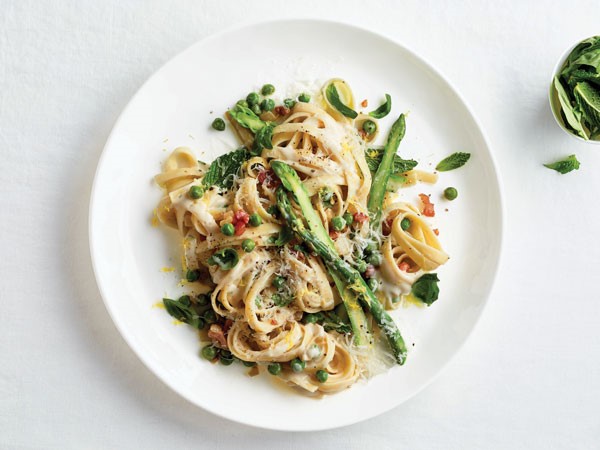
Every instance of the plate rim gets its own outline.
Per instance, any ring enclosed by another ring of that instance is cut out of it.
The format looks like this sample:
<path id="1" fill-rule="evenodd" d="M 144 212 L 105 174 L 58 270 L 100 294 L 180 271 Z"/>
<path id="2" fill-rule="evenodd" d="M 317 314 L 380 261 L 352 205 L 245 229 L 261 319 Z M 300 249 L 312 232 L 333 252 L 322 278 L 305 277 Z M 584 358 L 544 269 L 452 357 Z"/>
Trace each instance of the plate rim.
<path id="1" fill-rule="evenodd" d="M 487 135 L 479 120 L 475 115 L 472 108 L 462 95 L 443 73 L 427 59 L 416 52 L 409 46 L 390 36 L 344 20 L 333 20 L 308 17 L 245 21 L 199 39 L 170 58 L 156 69 L 152 73 L 140 86 L 129 100 L 115 121 L 98 160 L 91 189 L 88 212 L 88 237 L 91 263 L 97 287 L 108 314 L 125 342 L 145 367 L 165 385 L 185 400 L 209 413 L 233 423 L 238 423 L 260 429 L 290 432 L 300 432 L 321 431 L 345 427 L 377 417 L 398 407 L 418 394 L 430 385 L 442 374 L 461 351 L 479 325 L 481 318 L 489 303 L 502 265 L 505 244 L 506 216 L 503 184 L 498 164 Z M 99 257 L 97 238 L 93 237 L 98 233 L 94 211 L 96 198 L 101 195 L 98 191 L 99 178 L 117 129 L 133 104 L 143 90 L 167 66 L 176 60 L 182 58 L 194 48 L 231 33 L 254 27 L 266 27 L 282 23 L 312 23 L 322 25 L 332 25 L 345 27 L 360 33 L 366 33 L 401 48 L 443 81 L 462 105 L 477 128 L 485 145 L 489 157 L 498 195 L 498 205 L 499 220 L 497 225 L 499 229 L 497 255 L 490 281 L 482 298 L 481 306 L 474 319 L 473 325 L 448 359 L 420 386 L 399 402 L 358 419 L 346 419 L 333 424 L 323 424 L 323 426 L 306 428 L 279 426 L 268 426 L 246 420 L 230 417 L 206 405 L 192 400 L 167 377 L 160 368 L 155 366 L 137 345 L 125 326 L 120 321 L 100 280 L 103 278 L 95 262 Z"/>

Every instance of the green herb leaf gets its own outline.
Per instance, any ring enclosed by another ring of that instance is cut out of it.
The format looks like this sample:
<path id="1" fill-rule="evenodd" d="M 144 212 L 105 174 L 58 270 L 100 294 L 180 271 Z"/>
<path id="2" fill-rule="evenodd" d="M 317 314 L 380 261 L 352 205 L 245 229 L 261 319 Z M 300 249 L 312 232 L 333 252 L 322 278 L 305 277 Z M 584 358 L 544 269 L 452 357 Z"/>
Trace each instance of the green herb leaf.
<path id="1" fill-rule="evenodd" d="M 575 87 L 573 91 L 578 104 L 586 120 L 587 125 L 593 134 L 596 129 L 600 128 L 600 92 L 590 84 L 586 82 L 579 82 Z"/>
<path id="2" fill-rule="evenodd" d="M 554 163 L 544 164 L 544 166 L 548 168 L 556 171 L 562 174 L 565 174 L 574 170 L 579 170 L 580 164 L 575 155 L 571 155 L 563 160 Z"/>
<path id="3" fill-rule="evenodd" d="M 357 117 L 357 112 L 345 105 L 341 100 L 339 96 L 337 89 L 333 83 L 330 83 L 327 87 L 325 92 L 327 99 L 332 106 L 336 109 L 343 115 L 353 119 Z"/>
<path id="4" fill-rule="evenodd" d="M 443 172 L 453 170 L 462 167 L 470 158 L 470 153 L 456 152 L 442 160 L 436 167 L 436 170 Z"/>
<path id="5" fill-rule="evenodd" d="M 304 323 L 317 323 L 322 325 L 327 332 L 331 331 L 335 331 L 341 334 L 348 334 L 352 332 L 352 329 L 349 320 L 345 320 L 333 311 L 322 311 L 317 313 L 307 314 L 304 317 Z"/>
<path id="6" fill-rule="evenodd" d="M 383 148 L 371 148 L 365 151 L 365 158 L 370 171 L 374 173 L 377 171 L 383 157 Z M 409 171 L 415 168 L 418 164 L 418 162 L 414 160 L 406 160 L 395 154 L 393 162 L 393 169 L 392 174 L 401 174 Z"/>
<path id="7" fill-rule="evenodd" d="M 287 226 L 284 226 L 281 230 L 276 238 L 274 237 L 271 238 L 271 242 L 276 246 L 282 246 L 286 244 L 292 240 L 294 236 L 293 232 L 291 228 Z"/>
<path id="8" fill-rule="evenodd" d="M 380 119 L 386 116 L 390 113 L 392 104 L 391 100 L 391 96 L 389 94 L 385 94 L 386 100 L 383 104 L 373 111 L 369 112 L 369 115 L 377 119 Z"/>
<path id="9" fill-rule="evenodd" d="M 438 278 L 436 273 L 428 273 L 423 275 L 413 284 L 411 292 L 414 296 L 429 306 L 437 300 L 439 295 L 439 288 L 437 284 L 440 280 Z"/>
<path id="10" fill-rule="evenodd" d="M 271 296 L 271 299 L 276 306 L 280 307 L 284 307 L 289 305 L 294 299 L 293 295 L 285 293 L 276 293 Z"/>
<path id="11" fill-rule="evenodd" d="M 189 297 L 183 295 L 179 300 L 175 300 L 167 298 L 163 298 L 163 303 L 167 312 L 173 317 L 178 320 L 199 329 L 202 323 L 198 313 L 189 302 Z"/>
<path id="12" fill-rule="evenodd" d="M 218 265 L 221 269 L 225 270 L 229 270 L 236 266 L 239 261 L 239 257 L 237 252 L 232 248 L 224 248 L 214 253 L 208 260 L 208 265 Z"/>
<path id="13" fill-rule="evenodd" d="M 238 104 L 236 104 L 233 108 L 229 110 L 230 116 L 243 127 L 248 129 L 256 134 L 260 130 L 267 124 L 263 121 L 249 108 Z"/>
<path id="14" fill-rule="evenodd" d="M 235 177 L 238 176 L 242 165 L 250 156 L 246 148 L 241 148 L 223 155 L 222 155 L 213 161 L 202 180 L 202 184 L 207 188 L 214 185 L 223 188 L 228 189 L 232 187 Z"/>
<path id="15" fill-rule="evenodd" d="M 568 95 L 558 76 L 556 76 L 554 80 L 554 86 L 561 108 L 563 120 L 566 126 L 579 136 L 587 140 L 589 137 L 583 127 L 581 121 L 582 117 L 580 112 L 574 108 Z"/>

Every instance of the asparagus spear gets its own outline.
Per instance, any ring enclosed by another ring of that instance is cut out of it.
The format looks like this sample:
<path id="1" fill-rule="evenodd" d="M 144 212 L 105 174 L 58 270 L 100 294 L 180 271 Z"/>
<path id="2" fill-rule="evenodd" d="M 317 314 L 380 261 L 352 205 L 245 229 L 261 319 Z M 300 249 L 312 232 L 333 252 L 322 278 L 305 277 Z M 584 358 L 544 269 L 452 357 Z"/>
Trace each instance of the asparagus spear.
<path id="1" fill-rule="evenodd" d="M 303 223 L 294 216 L 294 223 L 297 230 L 301 230 L 305 237 L 316 236 L 320 244 L 319 249 L 322 253 L 335 253 L 334 244 L 322 224 L 320 219 L 314 210 L 305 188 L 294 169 L 285 163 L 277 161 L 271 161 L 271 167 L 280 178 L 285 188 L 293 193 L 301 209 L 311 231 L 306 230 Z M 330 269 L 329 271 L 343 300 L 354 334 L 354 342 L 358 345 L 369 345 L 372 341 L 370 330 L 366 317 L 356 295 L 348 289 L 348 285 L 335 270 Z M 352 277 L 352 267 L 342 260 L 338 264 L 338 268 L 348 276 Z M 290 204 L 286 196 L 285 200 Z"/>
<path id="2" fill-rule="evenodd" d="M 393 170 L 394 158 L 401 141 L 404 136 L 406 127 L 404 114 L 401 114 L 392 126 L 391 130 L 384 148 L 384 154 L 372 182 L 367 206 L 371 216 L 371 227 L 374 229 L 379 227 L 383 202 L 389 178 Z"/>
<path id="3" fill-rule="evenodd" d="M 335 251 L 330 248 L 313 233 L 305 228 L 301 220 L 297 218 L 292 209 L 291 204 L 284 190 L 280 187 L 277 192 L 278 207 L 283 217 L 295 233 L 305 242 L 311 246 L 314 250 L 347 284 L 344 292 L 352 292 L 361 300 L 370 311 L 376 322 L 386 336 L 397 362 L 403 364 L 406 358 L 407 352 L 405 344 L 400 332 L 393 320 L 381 305 L 357 270 L 352 267 L 337 255 Z M 349 316 L 356 313 L 356 308 L 346 305 Z M 287 176 L 287 168 L 283 174 Z M 282 181 L 285 187 L 286 183 Z M 361 312 L 363 310 L 358 306 Z"/>

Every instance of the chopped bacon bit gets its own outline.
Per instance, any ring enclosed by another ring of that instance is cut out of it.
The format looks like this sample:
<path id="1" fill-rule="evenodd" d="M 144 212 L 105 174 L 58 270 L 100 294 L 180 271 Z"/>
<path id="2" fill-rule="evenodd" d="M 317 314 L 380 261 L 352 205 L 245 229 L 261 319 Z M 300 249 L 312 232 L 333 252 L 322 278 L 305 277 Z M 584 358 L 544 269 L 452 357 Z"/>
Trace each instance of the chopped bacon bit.
<path id="1" fill-rule="evenodd" d="M 330 238 L 334 240 L 338 238 L 340 234 L 339 232 L 334 230 L 330 230 L 329 233 Z"/>
<path id="2" fill-rule="evenodd" d="M 406 262 L 404 261 L 400 263 L 398 267 L 402 271 L 408 272 L 409 268 L 410 270 L 410 265 Z"/>
<path id="3" fill-rule="evenodd" d="M 246 224 L 245 224 L 242 222 L 236 222 L 234 226 L 235 230 L 234 236 L 239 236 L 241 235 L 245 232 L 246 228 Z"/>
<path id="4" fill-rule="evenodd" d="M 209 339 L 211 339 L 213 345 L 218 347 L 228 349 L 227 342 L 222 327 L 218 324 L 211 324 L 207 334 Z"/>
<path id="5" fill-rule="evenodd" d="M 391 230 L 394 219 L 393 217 L 389 217 L 384 221 L 382 223 L 382 233 L 386 236 L 390 234 L 391 232 Z"/>
<path id="6" fill-rule="evenodd" d="M 275 114 L 282 116 L 288 115 L 290 113 L 290 109 L 284 106 L 276 106 L 274 110 Z"/>
<path id="7" fill-rule="evenodd" d="M 271 319 L 270 321 L 271 325 L 277 325 L 278 323 L 276 319 Z"/>
<path id="8" fill-rule="evenodd" d="M 364 274 L 366 278 L 372 278 L 375 274 L 375 269 L 373 265 L 368 265 L 366 270 Z"/>
<path id="9" fill-rule="evenodd" d="M 361 102 L 361 106 L 363 107 L 367 107 L 368 105 L 368 101 L 369 100 L 365 99 Z"/>
<path id="10" fill-rule="evenodd" d="M 234 323 L 233 320 L 229 319 L 226 319 L 224 324 L 223 327 L 223 331 L 225 335 L 227 335 L 229 330 L 233 324 Z"/>
<path id="11" fill-rule="evenodd" d="M 435 215 L 434 205 L 430 200 L 429 196 L 428 196 L 424 194 L 419 194 L 419 196 L 423 204 L 423 208 L 422 211 L 423 215 L 427 216 L 428 217 L 434 217 Z"/>
<path id="12" fill-rule="evenodd" d="M 234 213 L 232 221 L 234 225 L 239 222 L 243 223 L 244 224 L 248 224 L 249 220 L 249 214 L 243 210 L 238 210 Z"/>
<path id="13" fill-rule="evenodd" d="M 274 171 L 270 169 L 268 170 L 261 170 L 258 175 L 258 180 L 260 184 L 266 183 L 269 188 L 277 188 L 281 183 L 281 181 L 274 172 Z"/>
<path id="14" fill-rule="evenodd" d="M 366 139 L 367 135 L 367 133 L 363 130 L 362 129 L 358 131 L 360 136 L 361 136 L 362 139 Z"/>
<path id="15" fill-rule="evenodd" d="M 435 228 L 437 229 L 433 229 L 434 234 L 437 236 L 439 236 L 439 229 Z"/>
<path id="16" fill-rule="evenodd" d="M 363 223 L 367 221 L 369 219 L 367 214 L 360 212 L 358 212 L 354 214 L 354 221 L 358 222 L 359 223 Z"/>

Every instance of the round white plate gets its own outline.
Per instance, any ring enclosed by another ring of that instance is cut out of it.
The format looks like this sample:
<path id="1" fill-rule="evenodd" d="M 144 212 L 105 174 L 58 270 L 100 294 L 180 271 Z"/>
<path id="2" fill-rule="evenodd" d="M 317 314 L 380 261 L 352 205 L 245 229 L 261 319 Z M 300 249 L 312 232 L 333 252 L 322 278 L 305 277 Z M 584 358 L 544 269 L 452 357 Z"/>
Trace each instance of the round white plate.
<path id="1" fill-rule="evenodd" d="M 502 206 L 498 176 L 490 149 L 475 118 L 458 94 L 438 72 L 412 52 L 385 37 L 345 24 L 308 20 L 295 20 L 253 25 L 220 34 L 201 41 L 174 58 L 149 79 L 129 103 L 113 129 L 98 165 L 90 206 L 90 246 L 97 281 L 108 310 L 120 332 L 147 367 L 175 391 L 193 403 L 220 416 L 249 425 L 280 430 L 319 430 L 351 424 L 374 416 L 395 407 L 427 385 L 459 349 L 476 324 L 492 286 L 499 261 L 502 236 Z M 437 213 L 433 221 L 451 261 L 439 270 L 441 297 L 431 308 L 403 308 L 393 313 L 409 345 L 408 362 L 338 394 L 319 399 L 308 398 L 278 386 L 267 376 L 247 377 L 241 363 L 226 367 L 207 363 L 198 357 L 199 343 L 194 332 L 186 325 L 176 326 L 164 310 L 153 306 L 164 296 L 181 293 L 177 234 L 151 224 L 152 212 L 162 194 L 152 181 L 168 151 L 185 144 L 195 150 L 199 158 L 207 161 L 236 146 L 232 133 L 210 130 L 210 122 L 238 100 L 268 81 L 278 87 L 278 94 L 297 93 L 332 77 L 340 77 L 349 82 L 358 101 L 369 99 L 368 111 L 379 105 L 385 92 L 393 96 L 393 113 L 380 123 L 385 136 L 394 117 L 408 110 L 407 134 L 400 148 L 401 155 L 419 160 L 420 168 L 432 170 L 440 159 L 457 150 L 473 153 L 470 161 L 462 169 L 440 174 L 438 185 L 422 185 L 402 191 L 408 201 L 416 202 L 418 192 L 431 194 Z M 452 203 L 441 199 L 441 193 L 446 186 L 457 186 L 460 197 Z M 173 273 L 160 270 L 166 267 L 178 268 Z"/>

